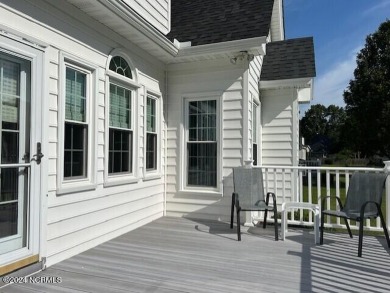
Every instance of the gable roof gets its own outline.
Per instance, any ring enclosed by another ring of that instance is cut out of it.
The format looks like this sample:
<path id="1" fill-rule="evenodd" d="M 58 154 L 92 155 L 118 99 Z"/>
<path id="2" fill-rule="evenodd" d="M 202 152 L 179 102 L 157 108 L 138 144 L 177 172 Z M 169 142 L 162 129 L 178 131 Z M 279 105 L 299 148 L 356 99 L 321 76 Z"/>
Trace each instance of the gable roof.
<path id="1" fill-rule="evenodd" d="M 171 7 L 171 31 L 167 36 L 172 42 L 174 38 L 181 42 L 186 42 L 191 41 L 191 46 L 195 46 L 214 43 L 238 40 L 264 36 L 268 36 L 269 33 L 274 0 L 176 0 L 172 0 Z"/>
<path id="2" fill-rule="evenodd" d="M 302 38 L 286 40 L 268 43 L 266 49 L 266 54 L 264 58 L 261 75 L 261 80 L 265 81 L 287 79 L 303 78 L 316 76 L 314 49 L 313 37 L 305 37 L 307 38 Z"/>

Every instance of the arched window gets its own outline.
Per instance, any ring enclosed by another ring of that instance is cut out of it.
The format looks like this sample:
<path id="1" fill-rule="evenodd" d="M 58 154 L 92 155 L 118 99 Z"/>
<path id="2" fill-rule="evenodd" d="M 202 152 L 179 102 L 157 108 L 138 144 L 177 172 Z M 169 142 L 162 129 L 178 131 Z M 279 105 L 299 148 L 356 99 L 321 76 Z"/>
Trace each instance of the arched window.
<path id="1" fill-rule="evenodd" d="M 111 60 L 109 66 L 109 68 L 110 70 L 115 72 L 128 78 L 132 79 L 132 76 L 131 69 L 127 61 L 123 58 L 119 56 L 113 56 Z"/>
<path id="2" fill-rule="evenodd" d="M 134 140 L 134 132 L 136 120 L 136 89 L 135 78 L 131 61 L 127 61 L 124 57 L 115 54 L 110 60 L 108 65 L 109 85 L 108 134 L 108 176 L 113 176 L 122 174 L 134 174 L 135 167 L 134 162 L 134 146 L 136 143 Z"/>

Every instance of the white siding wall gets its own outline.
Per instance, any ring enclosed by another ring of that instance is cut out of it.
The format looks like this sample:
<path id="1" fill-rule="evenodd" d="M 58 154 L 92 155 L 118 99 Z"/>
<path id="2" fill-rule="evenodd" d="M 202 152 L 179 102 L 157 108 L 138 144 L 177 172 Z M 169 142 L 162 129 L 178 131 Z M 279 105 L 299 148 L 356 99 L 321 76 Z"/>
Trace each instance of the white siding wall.
<path id="1" fill-rule="evenodd" d="M 47 97 L 48 103 L 42 110 L 42 114 L 48 116 L 47 135 L 42 144 L 48 148 L 43 150 L 45 155 L 42 166 L 47 165 L 48 174 L 41 174 L 47 177 L 47 224 L 42 225 L 46 231 L 42 231 L 42 235 L 46 235 L 41 255 L 46 256 L 48 266 L 151 221 L 163 215 L 164 205 L 164 176 L 153 180 L 143 180 L 144 145 L 143 122 L 145 88 L 161 92 L 164 98 L 165 75 L 161 64 L 145 53 L 133 46 L 127 52 L 139 73 L 140 90 L 138 98 L 138 121 L 136 125 L 139 129 L 136 141 L 140 142 L 138 146 L 138 183 L 104 187 L 105 149 L 105 112 L 107 93 L 105 69 L 108 55 L 113 48 L 130 47 L 128 43 L 117 42 L 122 39 L 113 32 L 103 35 L 108 29 L 84 15 L 83 21 L 87 21 L 96 28 L 96 32 L 78 22 L 73 18 L 38 0 L 24 2 L 6 1 L 8 5 L 13 6 L 22 13 L 14 13 L 12 9 L 1 3 L 0 8 L 0 29 L 17 35 L 48 44 L 45 54 L 45 76 L 48 86 Z M 94 66 L 98 77 L 97 96 L 93 95 L 96 117 L 95 122 L 89 126 L 96 137 L 96 156 L 95 161 L 96 188 L 90 191 L 69 193 L 61 195 L 57 194 L 57 183 L 58 159 L 63 155 L 57 152 L 58 146 L 63 143 L 63 138 L 58 135 L 58 126 L 63 121 L 58 121 L 60 82 L 61 52 L 76 57 Z M 162 150 L 164 150 L 165 125 L 163 120 L 161 134 Z M 24 17 L 23 13 L 28 13 L 31 17 Z M 75 15 L 80 12 L 75 8 Z M 160 155 L 165 156 L 164 151 Z M 162 164 L 166 163 L 162 158 Z"/>
<path id="2" fill-rule="evenodd" d="M 128 5 L 141 16 L 148 21 L 159 30 L 164 34 L 167 34 L 170 30 L 170 20 L 171 0 L 120 0 Z"/>
<path id="3" fill-rule="evenodd" d="M 193 218 L 227 219 L 230 212 L 231 196 L 232 191 L 231 168 L 243 164 L 243 135 L 242 131 L 243 125 L 243 75 L 246 69 L 238 65 L 234 66 L 227 60 L 202 62 L 171 66 L 168 75 L 168 134 L 167 175 L 167 216 L 183 216 Z M 219 92 L 221 101 L 222 139 L 222 153 L 220 157 L 222 164 L 220 170 L 220 179 L 223 183 L 223 190 L 217 193 L 181 191 L 181 181 L 186 170 L 181 170 L 181 158 L 185 160 L 179 146 L 183 142 L 183 105 L 182 100 L 187 94 L 194 93 L 201 95 L 209 92 Z"/>
<path id="4" fill-rule="evenodd" d="M 259 91 L 259 85 L 258 87 L 260 77 L 263 60 L 263 56 L 256 56 L 253 61 L 250 62 L 249 67 L 249 76 L 248 80 L 249 84 L 249 97 L 248 101 L 249 105 L 249 117 L 248 121 L 249 125 L 249 145 L 251 157 L 252 158 L 253 151 L 252 148 L 253 145 L 252 140 L 252 103 L 254 102 L 258 103 L 259 109 L 263 108 L 260 102 Z M 261 143 L 261 133 L 262 131 L 260 122 L 261 120 L 261 110 L 260 113 L 260 117 L 258 117 L 258 124 L 257 128 L 258 134 L 258 158 L 257 162 L 260 166 L 262 162 L 261 159 L 262 146 Z"/>
<path id="5" fill-rule="evenodd" d="M 270 165 L 275 166 L 289 166 L 298 164 L 298 155 L 297 151 L 298 139 L 298 124 L 298 106 L 296 90 L 292 88 L 286 89 L 263 90 L 261 94 L 262 105 L 263 109 L 262 118 L 262 162 L 264 166 Z M 287 176 L 286 181 L 287 187 L 285 196 L 287 200 L 291 196 L 294 189 L 294 182 L 291 182 L 291 176 Z M 281 197 L 282 178 L 280 174 L 277 178 L 278 189 L 276 190 L 276 194 Z M 274 189 L 273 183 L 274 181 L 271 174 L 269 178 L 270 179 L 269 188 Z"/>

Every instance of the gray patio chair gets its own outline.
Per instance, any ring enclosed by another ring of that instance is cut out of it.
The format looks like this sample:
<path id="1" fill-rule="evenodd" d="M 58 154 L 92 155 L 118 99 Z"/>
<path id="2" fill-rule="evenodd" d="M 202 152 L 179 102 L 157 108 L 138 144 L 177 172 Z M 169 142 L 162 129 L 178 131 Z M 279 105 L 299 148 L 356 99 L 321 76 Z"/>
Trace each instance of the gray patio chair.
<path id="1" fill-rule="evenodd" d="M 383 194 L 387 175 L 382 173 L 354 173 L 351 178 L 346 198 L 345 205 L 343 206 L 340 199 L 336 197 L 340 208 L 339 210 L 324 210 L 325 201 L 329 196 L 322 198 L 321 211 L 320 245 L 323 245 L 324 220 L 324 215 L 339 217 L 344 219 L 350 237 L 353 238 L 347 219 L 355 220 L 359 222 L 359 233 L 358 256 L 362 257 L 363 229 L 364 219 L 373 219 L 379 216 L 387 241 L 388 247 L 390 247 L 390 242 L 386 224 L 381 209 L 382 196 Z"/>
<path id="2" fill-rule="evenodd" d="M 238 167 L 233 169 L 233 173 L 234 191 L 232 195 L 231 216 L 231 221 L 230 228 L 233 228 L 234 212 L 234 207 L 236 207 L 237 219 L 237 231 L 238 241 L 241 241 L 240 218 L 240 211 L 264 211 L 264 219 L 263 228 L 266 228 L 267 211 L 274 211 L 275 240 L 278 240 L 277 206 L 276 201 L 276 197 L 274 193 L 268 192 L 265 199 L 263 184 L 263 179 L 262 170 L 259 168 L 250 168 Z M 269 198 L 271 195 L 273 199 L 273 206 L 269 206 Z"/>

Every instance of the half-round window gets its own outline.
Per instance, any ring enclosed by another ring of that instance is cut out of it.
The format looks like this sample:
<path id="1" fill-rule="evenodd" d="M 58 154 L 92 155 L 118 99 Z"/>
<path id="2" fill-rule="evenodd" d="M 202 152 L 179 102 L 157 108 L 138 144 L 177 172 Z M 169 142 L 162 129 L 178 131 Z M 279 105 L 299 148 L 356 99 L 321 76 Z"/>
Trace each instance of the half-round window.
<path id="1" fill-rule="evenodd" d="M 109 67 L 110 70 L 115 72 L 128 78 L 132 79 L 132 75 L 131 70 L 129 65 L 125 59 L 119 56 L 114 56 L 116 57 L 112 57 Z"/>

